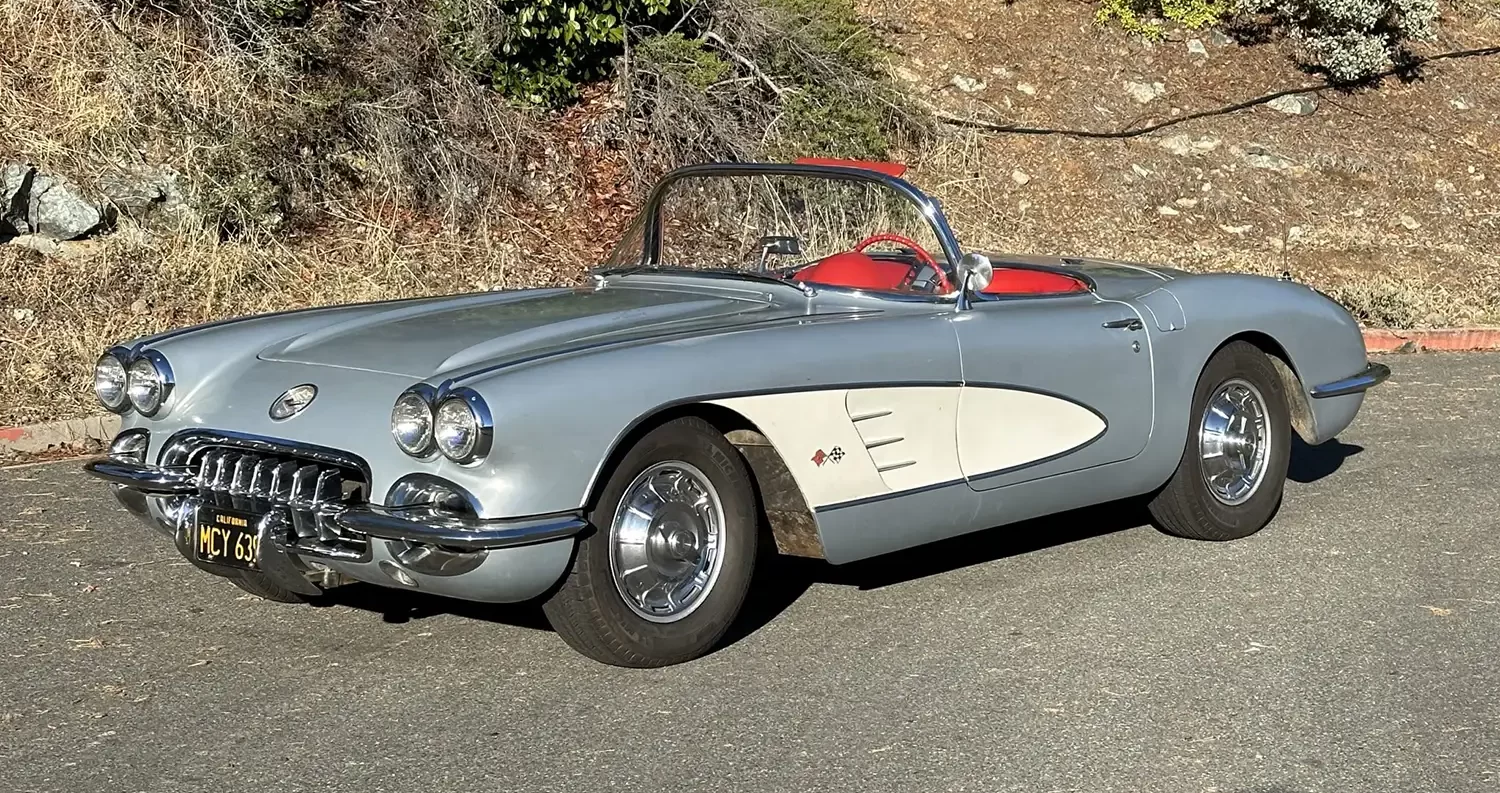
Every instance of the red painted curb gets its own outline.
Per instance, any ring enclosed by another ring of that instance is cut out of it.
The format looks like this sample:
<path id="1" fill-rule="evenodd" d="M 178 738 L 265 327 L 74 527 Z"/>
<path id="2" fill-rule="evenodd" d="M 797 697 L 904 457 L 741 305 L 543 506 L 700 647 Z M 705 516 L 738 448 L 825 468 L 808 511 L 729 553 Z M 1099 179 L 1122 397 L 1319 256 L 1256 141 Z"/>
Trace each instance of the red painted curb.
<path id="1" fill-rule="evenodd" d="M 1471 351 L 1500 350 L 1500 328 L 1440 328 L 1436 329 L 1402 330 L 1382 329 L 1363 329 L 1363 336 L 1367 351 L 1372 353 L 1434 351 Z"/>

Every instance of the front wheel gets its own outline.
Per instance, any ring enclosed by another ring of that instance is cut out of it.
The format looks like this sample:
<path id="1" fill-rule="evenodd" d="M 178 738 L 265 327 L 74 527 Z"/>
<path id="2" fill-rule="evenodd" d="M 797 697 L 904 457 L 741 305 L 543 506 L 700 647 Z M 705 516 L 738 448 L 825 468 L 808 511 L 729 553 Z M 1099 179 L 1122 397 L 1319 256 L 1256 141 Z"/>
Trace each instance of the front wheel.
<path id="1" fill-rule="evenodd" d="M 732 624 L 746 597 L 757 552 L 757 511 L 750 473 L 738 451 L 709 423 L 690 417 L 667 422 L 643 436 L 612 471 L 588 520 L 596 530 L 577 544 L 572 570 L 542 608 L 558 635 L 577 651 L 606 664 L 631 667 L 665 666 L 690 660 L 711 651 Z"/>
<path id="2" fill-rule="evenodd" d="M 1192 539 L 1223 541 L 1249 537 L 1269 523 L 1280 505 L 1290 457 L 1291 431 L 1287 394 L 1268 355 L 1250 343 L 1236 340 L 1218 350 L 1206 365 L 1195 388 L 1184 455 L 1175 474 L 1147 506 L 1161 529 L 1171 534 Z"/>

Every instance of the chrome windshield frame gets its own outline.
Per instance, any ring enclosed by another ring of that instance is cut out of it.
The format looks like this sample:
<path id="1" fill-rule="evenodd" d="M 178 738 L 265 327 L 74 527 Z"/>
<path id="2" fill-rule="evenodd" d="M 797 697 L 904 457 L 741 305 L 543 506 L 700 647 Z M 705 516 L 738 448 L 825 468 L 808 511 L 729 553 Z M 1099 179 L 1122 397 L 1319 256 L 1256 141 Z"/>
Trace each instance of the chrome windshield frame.
<path id="1" fill-rule="evenodd" d="M 939 262 L 950 282 L 956 283 L 958 263 L 962 260 L 962 250 L 938 202 L 906 180 L 873 170 L 852 166 L 843 166 L 782 163 L 713 163 L 685 166 L 667 173 L 653 188 L 642 211 L 645 221 L 641 236 L 642 243 L 641 266 L 659 268 L 662 242 L 661 211 L 670 186 L 683 179 L 703 177 L 770 176 L 796 176 L 861 182 L 883 186 L 895 192 L 916 206 L 933 231 L 940 245 L 945 261 Z"/>

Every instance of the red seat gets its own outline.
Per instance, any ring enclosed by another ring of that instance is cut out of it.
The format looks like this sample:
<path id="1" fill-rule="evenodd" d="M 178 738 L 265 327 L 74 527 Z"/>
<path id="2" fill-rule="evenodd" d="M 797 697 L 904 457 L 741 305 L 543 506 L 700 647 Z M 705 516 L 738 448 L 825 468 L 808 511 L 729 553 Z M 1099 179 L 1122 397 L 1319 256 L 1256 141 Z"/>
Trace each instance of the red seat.
<path id="1" fill-rule="evenodd" d="M 797 272 L 790 280 L 809 283 L 850 288 L 889 291 L 900 289 L 912 272 L 911 265 L 900 261 L 880 260 L 859 252 L 844 252 L 835 254 Z"/>
<path id="2" fill-rule="evenodd" d="M 995 268 L 993 280 L 981 291 L 986 294 L 1014 295 L 1019 294 L 1060 294 L 1084 292 L 1088 289 L 1086 283 L 1079 279 L 1065 274 L 1021 268 Z"/>

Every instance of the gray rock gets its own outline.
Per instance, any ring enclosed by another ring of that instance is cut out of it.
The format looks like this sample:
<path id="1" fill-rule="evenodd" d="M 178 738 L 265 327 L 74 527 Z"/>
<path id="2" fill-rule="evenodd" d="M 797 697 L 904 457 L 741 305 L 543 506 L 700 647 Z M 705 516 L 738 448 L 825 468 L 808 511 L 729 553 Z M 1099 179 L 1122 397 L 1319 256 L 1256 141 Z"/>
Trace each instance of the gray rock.
<path id="1" fill-rule="evenodd" d="M 959 90 L 965 93 L 975 93 L 984 90 L 988 85 L 982 80 L 959 74 L 952 77 L 950 83 Z"/>
<path id="2" fill-rule="evenodd" d="M 1122 86 L 1129 97 L 1138 103 L 1146 104 L 1165 94 L 1165 85 L 1160 82 L 1149 83 L 1137 81 L 1125 81 Z"/>
<path id="3" fill-rule="evenodd" d="M 1291 94 L 1278 97 L 1268 102 L 1268 107 L 1285 114 L 1306 116 L 1314 113 L 1318 107 L 1318 100 L 1312 94 Z"/>
<path id="4" fill-rule="evenodd" d="M 29 221 L 37 233 L 56 240 L 69 240 L 78 238 L 99 227 L 105 218 L 99 205 L 84 194 L 78 187 L 63 179 L 38 173 L 33 179 L 29 196 Z"/>
<path id="5" fill-rule="evenodd" d="M 1190 55 L 1202 57 L 1207 57 L 1208 53 L 1203 41 L 1197 38 L 1189 39 L 1186 46 Z"/>
<path id="6" fill-rule="evenodd" d="M 1220 139 L 1209 136 L 1195 138 L 1184 133 L 1157 140 L 1158 145 L 1179 156 L 1201 156 L 1216 149 L 1221 143 Z"/>
<path id="7" fill-rule="evenodd" d="M 121 214 L 141 224 L 157 213 L 166 214 L 169 220 L 176 216 L 190 215 L 190 210 L 177 184 L 177 174 L 172 169 L 160 166 L 133 166 L 103 174 L 96 183 L 103 200 L 106 223 L 114 224 Z"/>
<path id="8" fill-rule="evenodd" d="M 1247 144 L 1239 153 L 1251 167 L 1270 170 L 1282 171 L 1294 167 L 1296 163 L 1288 158 L 1273 152 L 1261 144 Z"/>
<path id="9" fill-rule="evenodd" d="M 1209 42 L 1217 47 L 1227 47 L 1236 43 L 1234 39 L 1219 30 L 1215 29 L 1208 33 Z"/>
<path id="10" fill-rule="evenodd" d="M 28 206 L 27 199 L 36 170 L 29 165 L 15 162 L 7 162 L 0 169 L 0 238 L 8 238 L 28 234 L 32 231 L 28 218 Z"/>

